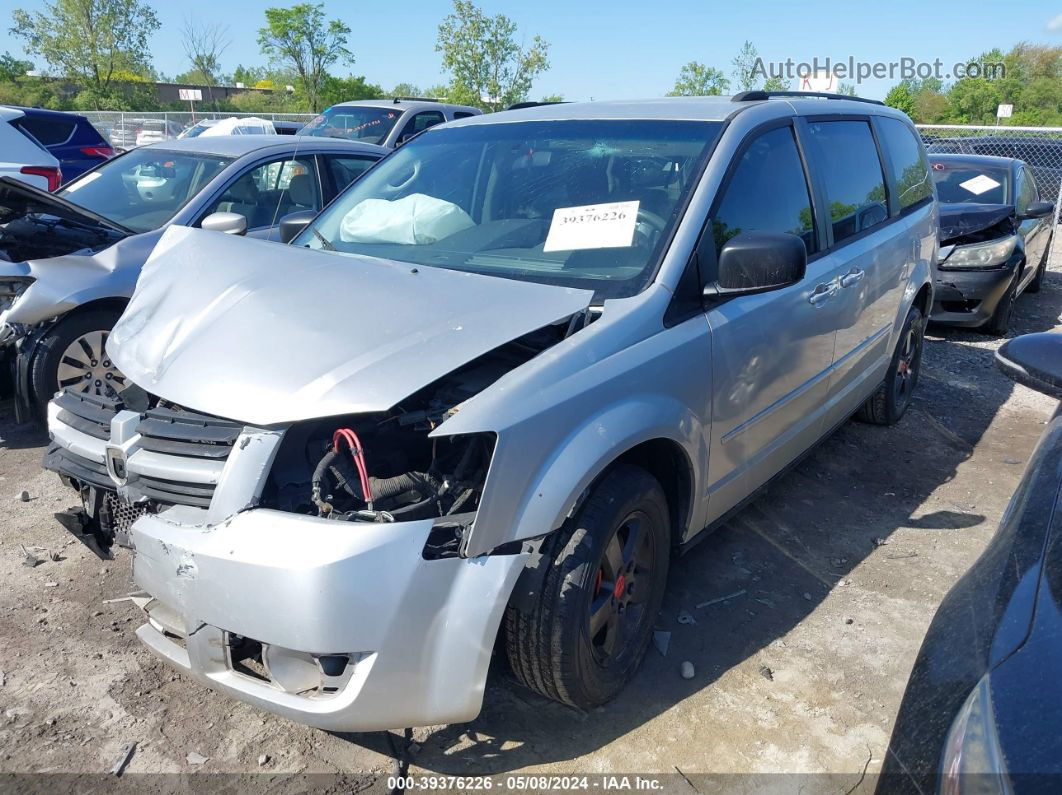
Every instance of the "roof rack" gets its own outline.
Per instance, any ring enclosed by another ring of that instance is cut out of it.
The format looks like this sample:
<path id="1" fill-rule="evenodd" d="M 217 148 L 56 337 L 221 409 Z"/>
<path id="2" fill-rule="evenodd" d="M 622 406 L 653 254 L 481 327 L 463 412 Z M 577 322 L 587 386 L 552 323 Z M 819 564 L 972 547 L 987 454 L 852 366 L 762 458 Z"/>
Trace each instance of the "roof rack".
<path id="1" fill-rule="evenodd" d="M 439 102 L 443 101 L 438 98 L 434 98 L 409 96 L 397 96 L 393 98 L 393 103 L 397 104 L 401 101 L 411 101 L 434 102 Z"/>
<path id="2" fill-rule="evenodd" d="M 883 101 L 849 95 L 825 92 L 811 92 L 780 90 L 778 91 L 752 90 L 738 93 L 732 97 L 732 102 L 757 101 L 764 101 L 773 97 L 809 97 L 852 101 L 880 105 L 884 105 Z"/>
<path id="3" fill-rule="evenodd" d="M 535 107 L 559 104 L 569 104 L 568 101 L 562 100 L 557 100 L 555 101 L 524 101 L 513 103 L 505 107 L 504 110 L 516 110 Z"/>

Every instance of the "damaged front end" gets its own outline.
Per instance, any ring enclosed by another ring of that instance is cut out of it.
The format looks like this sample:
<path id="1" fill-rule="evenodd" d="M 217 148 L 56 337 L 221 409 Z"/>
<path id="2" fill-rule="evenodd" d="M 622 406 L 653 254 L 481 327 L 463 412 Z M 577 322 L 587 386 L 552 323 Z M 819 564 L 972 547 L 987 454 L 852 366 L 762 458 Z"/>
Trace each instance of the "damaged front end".
<path id="1" fill-rule="evenodd" d="M 954 325 L 978 326 L 987 321 L 1011 285 L 1022 257 L 1018 226 L 1014 208 L 1007 205 L 961 204 L 942 204 L 941 208 L 940 229 L 941 246 L 934 295 L 933 320 Z"/>
<path id="2" fill-rule="evenodd" d="M 493 432 L 446 435 L 446 424 L 468 401 L 584 327 L 594 317 L 586 308 L 588 295 L 560 290 L 560 306 L 511 306 L 507 328 L 533 328 L 502 340 L 485 330 L 470 337 L 448 324 L 462 355 L 477 353 L 384 409 L 355 410 L 322 418 L 298 416 L 272 424 L 230 420 L 130 387 L 115 400 L 64 393 L 49 404 L 50 443 L 44 462 L 82 495 L 84 510 L 63 522 L 101 547 L 126 543 L 134 548 L 134 579 L 150 597 L 144 606 L 148 620 L 136 634 L 158 655 L 202 683 L 294 720 L 332 730 L 359 731 L 469 720 L 479 711 L 493 642 L 510 592 L 529 555 L 521 543 L 506 544 L 474 559 L 462 554 L 481 502 L 497 438 Z M 122 323 L 169 322 L 162 313 L 139 314 L 136 295 Z M 423 347 L 440 352 L 431 366 L 440 370 L 453 360 L 439 336 Z M 246 414 L 263 416 L 270 412 L 250 399 Z M 121 327 L 108 350 L 120 361 Z M 386 361 L 399 367 L 401 350 Z M 169 334 L 188 345 L 188 333 Z"/>

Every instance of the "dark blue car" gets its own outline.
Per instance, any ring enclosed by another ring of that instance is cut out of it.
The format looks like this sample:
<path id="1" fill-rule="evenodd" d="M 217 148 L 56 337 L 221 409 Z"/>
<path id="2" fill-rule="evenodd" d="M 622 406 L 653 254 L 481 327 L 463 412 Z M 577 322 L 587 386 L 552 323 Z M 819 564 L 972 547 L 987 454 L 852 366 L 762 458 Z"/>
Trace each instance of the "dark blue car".
<path id="1" fill-rule="evenodd" d="M 1062 686 L 1058 674 L 1062 651 L 1062 406 L 1047 425 L 998 530 L 980 558 L 947 595 L 932 622 L 913 666 L 878 783 L 878 795 L 898 793 L 960 795 L 968 793 L 1056 793 L 1062 790 Z M 1062 333 L 1044 332 L 1011 339 L 997 351 L 997 364 L 1017 382 L 1055 398 L 1062 398 Z"/>
<path id="2" fill-rule="evenodd" d="M 85 117 L 74 113 L 30 108 L 17 108 L 26 114 L 12 123 L 26 131 L 46 148 L 60 163 L 63 182 L 68 182 L 113 156 L 115 152 L 111 146 Z"/>

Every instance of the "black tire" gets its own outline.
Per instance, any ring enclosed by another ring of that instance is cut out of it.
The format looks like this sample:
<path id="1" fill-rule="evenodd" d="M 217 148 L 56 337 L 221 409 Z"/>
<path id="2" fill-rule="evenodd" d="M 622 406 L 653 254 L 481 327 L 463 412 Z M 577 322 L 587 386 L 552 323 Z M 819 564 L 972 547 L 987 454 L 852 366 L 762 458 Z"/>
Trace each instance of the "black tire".
<path id="1" fill-rule="evenodd" d="M 629 681 L 645 656 L 664 594 L 670 551 L 669 511 L 665 495 L 658 481 L 640 467 L 624 464 L 614 467 L 593 489 L 573 518 L 546 540 L 543 552 L 549 562 L 540 593 L 529 613 L 508 607 L 505 620 L 506 649 L 513 672 L 525 686 L 551 699 L 582 709 L 590 709 L 614 698 Z M 605 581 L 615 560 L 621 560 L 621 574 L 612 581 Z M 601 606 L 595 614 L 599 630 L 591 634 L 591 611 L 595 604 Z"/>
<path id="2" fill-rule="evenodd" d="M 69 315 L 58 322 L 41 340 L 30 366 L 30 383 L 33 401 L 41 418 L 46 416 L 47 404 L 60 388 L 58 373 L 63 356 L 69 346 L 79 339 L 97 332 L 109 333 L 120 316 L 121 311 L 105 309 L 95 309 Z M 89 392 L 98 393 L 94 380 L 85 384 Z M 118 384 L 115 389 L 119 389 L 125 384 Z M 65 384 L 63 388 L 69 388 L 72 384 Z M 101 391 L 105 385 L 101 383 Z"/>
<path id="3" fill-rule="evenodd" d="M 1020 268 L 1015 275 L 1005 294 L 1000 300 L 991 317 L 979 329 L 985 333 L 1001 337 L 1007 333 L 1013 312 L 1014 305 L 1017 299 L 1017 291 L 1022 275 Z"/>
<path id="4" fill-rule="evenodd" d="M 1026 288 L 1027 293 L 1035 294 L 1041 291 L 1047 267 L 1048 259 L 1053 238 L 1053 235 L 1049 240 L 1046 248 L 1043 253 L 1035 275 Z"/>
<path id="5" fill-rule="evenodd" d="M 886 426 L 896 424 L 910 405 L 912 394 L 918 382 L 922 358 L 925 323 L 923 313 L 919 307 L 913 305 L 905 321 L 890 363 L 886 379 L 856 414 L 856 418 L 865 422 Z"/>

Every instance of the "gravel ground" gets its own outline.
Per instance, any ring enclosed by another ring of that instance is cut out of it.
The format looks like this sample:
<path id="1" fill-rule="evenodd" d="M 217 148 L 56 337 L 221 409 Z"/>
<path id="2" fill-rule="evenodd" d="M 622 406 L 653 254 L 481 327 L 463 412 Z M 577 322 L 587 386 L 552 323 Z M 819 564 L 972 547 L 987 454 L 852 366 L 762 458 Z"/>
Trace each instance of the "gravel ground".
<path id="1" fill-rule="evenodd" d="M 998 522 L 1054 403 L 999 375 L 991 358 L 1000 341 L 974 332 L 931 328 L 926 344 L 923 378 L 910 413 L 892 430 L 848 423 L 738 517 L 675 563 L 659 628 L 672 633 L 667 657 L 653 649 L 631 686 L 615 702 L 590 714 L 575 713 L 518 687 L 498 655 L 489 680 L 484 711 L 472 724 L 416 729 L 411 774 L 676 772 L 699 774 L 831 773 L 840 776 L 837 789 L 868 785 L 879 767 L 915 652 L 942 596 L 982 550 Z M 331 734 L 290 723 L 204 689 L 156 661 L 132 635 L 142 615 L 124 596 L 133 590 L 128 553 L 103 563 L 67 534 L 51 515 L 75 502 L 53 474 L 40 471 L 41 433 L 16 427 L 5 404 L 0 427 L 0 772 L 107 773 L 129 743 L 137 743 L 126 773 L 243 773 L 249 786 L 282 786 L 285 773 L 327 773 L 327 788 L 342 791 L 381 788 L 392 766 L 388 734 Z M 1041 294 L 1019 299 L 1014 334 L 1055 328 L 1062 310 L 1062 268 L 1056 263 Z M 22 545 L 44 549 L 53 556 L 34 568 L 23 565 Z M 684 660 L 695 666 L 692 680 L 679 676 Z M 678 622 L 684 610 L 696 623 Z"/>

